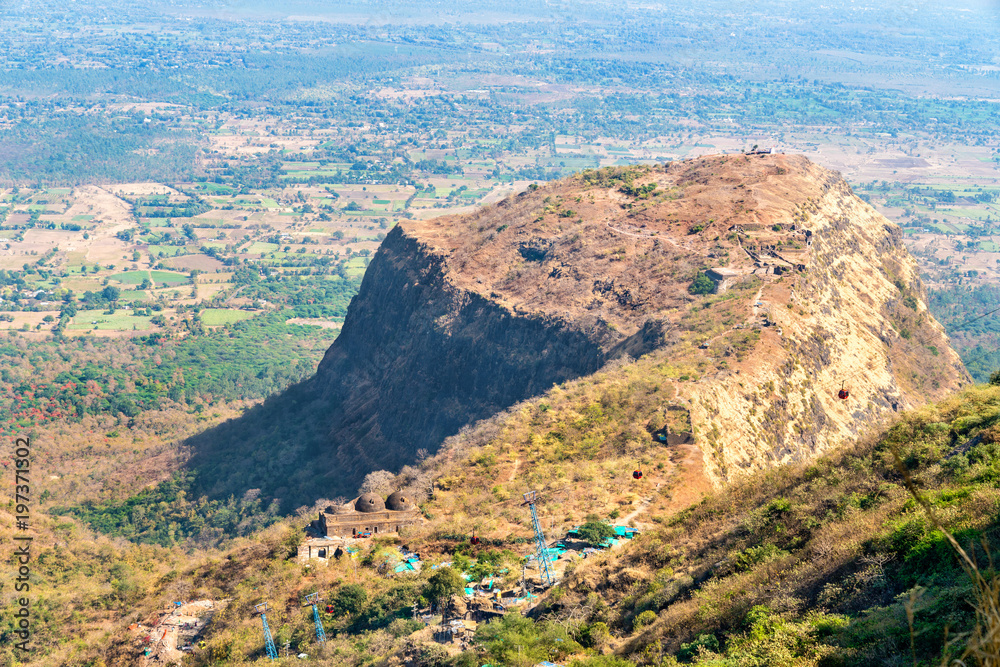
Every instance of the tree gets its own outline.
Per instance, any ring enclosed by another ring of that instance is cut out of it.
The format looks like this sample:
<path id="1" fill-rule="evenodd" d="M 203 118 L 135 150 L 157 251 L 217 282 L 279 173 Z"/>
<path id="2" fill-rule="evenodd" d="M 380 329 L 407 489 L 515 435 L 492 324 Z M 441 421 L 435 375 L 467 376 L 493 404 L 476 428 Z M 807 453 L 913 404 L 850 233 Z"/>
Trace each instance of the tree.
<path id="1" fill-rule="evenodd" d="M 601 546 L 606 540 L 615 536 L 614 528 L 594 515 L 588 515 L 586 522 L 576 530 L 583 540 L 592 546 Z"/>
<path id="2" fill-rule="evenodd" d="M 715 283 L 706 275 L 702 272 L 699 271 L 694 280 L 688 289 L 691 294 L 700 295 L 709 294 L 713 292 L 715 288 Z"/>
<path id="3" fill-rule="evenodd" d="M 542 621 L 537 623 L 514 612 L 485 624 L 480 624 L 476 630 L 474 642 L 483 649 L 492 664 L 529 667 L 543 661 L 561 661 L 567 656 L 583 651 L 583 647 L 570 636 L 566 628 L 558 623 Z"/>
<path id="4" fill-rule="evenodd" d="M 389 471 L 383 470 L 378 470 L 367 474 L 364 479 L 359 491 L 361 494 L 368 493 L 375 493 L 381 495 L 387 495 L 394 490 L 395 475 Z"/>
<path id="5" fill-rule="evenodd" d="M 104 288 L 101 293 L 102 297 L 106 300 L 112 302 L 117 301 L 121 294 L 121 290 L 114 286 L 109 285 Z"/>
<path id="6" fill-rule="evenodd" d="M 439 569 L 436 573 L 429 578 L 423 593 L 428 600 L 439 601 L 447 599 L 454 595 L 464 593 L 465 581 L 459 571 L 451 567 L 444 567 Z"/>
<path id="7" fill-rule="evenodd" d="M 359 613 L 364 607 L 367 602 L 367 594 L 364 588 L 358 584 L 348 584 L 339 589 L 331 602 L 334 608 L 334 613 L 338 616 L 350 616 Z"/>

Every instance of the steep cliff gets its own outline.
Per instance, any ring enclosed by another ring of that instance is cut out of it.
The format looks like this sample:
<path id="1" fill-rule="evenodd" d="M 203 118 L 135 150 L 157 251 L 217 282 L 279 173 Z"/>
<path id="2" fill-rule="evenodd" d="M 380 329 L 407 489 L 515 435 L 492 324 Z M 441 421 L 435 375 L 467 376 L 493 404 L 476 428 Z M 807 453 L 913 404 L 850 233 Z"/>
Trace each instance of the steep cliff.
<path id="1" fill-rule="evenodd" d="M 469 215 L 408 222 L 392 231 L 371 263 L 339 337 L 322 362 L 315 377 L 193 443 L 202 489 L 219 494 L 257 487 L 287 503 L 351 492 L 372 469 L 398 470 L 471 423 L 605 367 L 611 359 L 623 358 L 630 387 L 641 379 L 645 392 L 618 430 L 600 436 L 601 420 L 575 420 L 572 430 L 553 435 L 564 460 L 648 456 L 655 441 L 648 433 L 670 433 L 672 445 L 688 441 L 701 460 L 697 468 L 716 481 L 740 469 L 811 456 L 853 437 L 895 411 L 949 393 L 967 380 L 963 367 L 924 304 L 922 287 L 896 227 L 852 194 L 841 178 L 797 156 L 715 156 L 653 168 L 637 167 L 590 172 L 521 193 Z M 513 469 L 505 479 L 512 483 L 521 461 L 541 452 L 536 433 L 533 446 L 482 436 Z M 470 470 L 447 472 L 448 456 L 468 468 L 452 446 L 434 461 L 436 473 L 473 481 Z M 688 290 L 699 270 L 712 268 L 718 294 L 693 294 Z M 551 415 L 525 415 L 508 422 L 508 441 L 519 419 L 542 425 Z M 502 470 L 485 464 L 480 472 L 487 487 Z M 846 402 L 836 396 L 843 385 L 851 394 Z M 586 413 L 586 406 L 566 404 L 566 410 Z"/>
<path id="2" fill-rule="evenodd" d="M 626 337 L 595 318 L 585 322 L 569 320 L 550 313 L 517 311 L 498 301 L 456 284 L 445 257 L 422 240 L 419 228 L 396 228 L 389 234 L 372 263 L 337 341 L 328 351 L 318 370 L 314 386 L 328 407 L 323 417 L 329 425 L 329 440 L 336 445 L 336 474 L 348 476 L 411 462 L 418 449 L 436 450 L 441 441 L 472 421 L 488 417 L 525 398 L 542 393 L 558 383 L 596 371 L 625 347 L 641 352 L 652 350 L 661 338 L 642 330 Z"/>

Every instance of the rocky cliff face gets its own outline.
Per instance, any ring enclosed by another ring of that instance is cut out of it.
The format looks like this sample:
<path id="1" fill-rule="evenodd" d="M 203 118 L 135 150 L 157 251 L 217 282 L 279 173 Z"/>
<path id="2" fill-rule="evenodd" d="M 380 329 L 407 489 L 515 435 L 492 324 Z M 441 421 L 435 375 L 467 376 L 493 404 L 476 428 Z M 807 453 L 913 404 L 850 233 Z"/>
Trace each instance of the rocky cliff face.
<path id="1" fill-rule="evenodd" d="M 970 379 L 939 324 L 928 312 L 916 265 L 903 246 L 901 230 L 851 193 L 845 181 L 798 158 L 776 158 L 789 176 L 799 168 L 814 176 L 793 192 L 782 192 L 777 176 L 746 187 L 758 225 L 749 225 L 739 234 L 741 244 L 778 258 L 790 254 L 776 250 L 773 238 L 763 243 L 755 239 L 769 236 L 767 226 L 793 229 L 805 243 L 787 258 L 801 265 L 783 278 L 766 276 L 750 312 L 763 323 L 760 342 L 749 364 L 743 364 L 737 374 L 722 374 L 685 392 L 694 423 L 700 425 L 700 441 L 711 474 L 724 478 L 735 470 L 805 459 L 852 439 L 901 410 L 942 398 Z M 845 401 L 838 397 L 842 386 L 850 395 Z"/>
<path id="2" fill-rule="evenodd" d="M 524 312 L 455 283 L 446 257 L 421 238 L 419 229 L 397 227 L 389 234 L 369 268 L 359 293 L 352 304 L 342 332 L 321 363 L 314 383 L 327 409 L 324 416 L 339 471 L 353 479 L 356 470 L 392 469 L 413 461 L 417 449 L 435 451 L 442 440 L 472 421 L 488 417 L 525 398 L 542 393 L 560 382 L 594 372 L 627 349 L 640 353 L 653 349 L 662 339 L 658 331 L 643 329 L 628 337 L 599 321 L 577 322 L 544 312 Z"/>
<path id="3" fill-rule="evenodd" d="M 842 179 L 799 156 L 715 156 L 661 167 L 600 170 L 530 190 L 469 215 L 408 222 L 392 231 L 372 261 L 340 336 L 321 363 L 316 376 L 247 416 L 243 423 L 268 423 L 264 436 L 234 422 L 201 441 L 201 470 L 219 492 L 221 479 L 243 476 L 245 489 L 257 486 L 280 497 L 351 493 L 365 473 L 375 469 L 397 470 L 463 427 L 565 381 L 597 371 L 611 359 L 655 353 L 670 387 L 647 429 L 686 430 L 704 454 L 705 471 L 717 480 L 743 469 L 812 456 L 858 434 L 894 412 L 946 394 L 968 380 L 959 360 L 923 302 L 923 289 L 897 228 L 852 194 Z M 287 462 L 246 466 L 243 452 L 275 449 L 278 442 Z M 719 293 L 698 295 L 688 291 L 698 271 L 709 269 Z M 851 393 L 847 401 L 836 398 L 842 385 Z"/>

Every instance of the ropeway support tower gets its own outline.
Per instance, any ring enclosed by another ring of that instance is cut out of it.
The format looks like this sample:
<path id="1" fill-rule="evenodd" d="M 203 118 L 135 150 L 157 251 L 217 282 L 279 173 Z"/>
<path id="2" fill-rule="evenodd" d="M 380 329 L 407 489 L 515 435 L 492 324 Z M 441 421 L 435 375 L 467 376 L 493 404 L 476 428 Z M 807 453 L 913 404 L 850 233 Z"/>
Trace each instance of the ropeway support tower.
<path id="1" fill-rule="evenodd" d="M 537 491 L 531 491 L 523 495 L 524 501 L 521 505 L 527 505 L 530 509 L 535 534 L 536 546 L 536 556 L 538 563 L 540 577 L 544 585 L 551 586 L 554 584 L 554 579 L 549 566 L 549 561 L 547 549 L 547 544 L 537 515 L 536 504 L 538 497 Z"/>
<path id="2" fill-rule="evenodd" d="M 272 635 L 266 617 L 267 603 L 263 602 L 254 606 L 255 612 L 261 616 L 265 643 L 265 650 L 272 661 L 278 659 L 278 653 L 274 643 Z"/>
<path id="3" fill-rule="evenodd" d="M 326 639 L 325 631 L 322 622 L 318 609 L 318 605 L 320 600 L 318 591 L 313 593 L 308 595 L 305 598 L 307 604 L 311 605 L 315 624 L 316 635 L 318 643 L 324 643 Z"/>

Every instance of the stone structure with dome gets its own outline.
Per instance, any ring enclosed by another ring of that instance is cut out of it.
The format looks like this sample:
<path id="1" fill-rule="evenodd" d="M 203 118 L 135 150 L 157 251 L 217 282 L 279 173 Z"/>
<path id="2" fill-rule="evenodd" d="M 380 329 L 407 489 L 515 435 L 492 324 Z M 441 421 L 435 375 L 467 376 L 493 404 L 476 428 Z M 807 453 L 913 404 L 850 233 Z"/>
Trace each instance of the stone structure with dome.
<path id="1" fill-rule="evenodd" d="M 397 490 L 384 500 L 380 495 L 373 493 L 365 493 L 339 507 L 329 506 L 319 513 L 319 519 L 312 524 L 320 534 L 327 537 L 354 537 L 364 533 L 374 535 L 386 533 L 398 533 L 402 527 L 419 523 L 422 519 L 421 512 L 406 493 Z"/>

